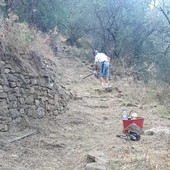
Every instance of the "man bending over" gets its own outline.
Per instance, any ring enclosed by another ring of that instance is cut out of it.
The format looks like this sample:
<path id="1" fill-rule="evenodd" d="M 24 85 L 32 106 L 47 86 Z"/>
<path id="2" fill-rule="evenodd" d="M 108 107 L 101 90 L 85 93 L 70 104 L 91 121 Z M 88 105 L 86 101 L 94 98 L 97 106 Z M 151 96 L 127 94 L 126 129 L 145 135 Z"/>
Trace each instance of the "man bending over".
<path id="1" fill-rule="evenodd" d="M 110 63 L 109 65 L 110 59 L 107 55 L 103 54 L 105 53 L 99 53 L 96 49 L 93 53 L 93 54 L 95 58 L 95 69 L 98 70 L 99 70 L 99 77 L 103 87 L 105 83 L 107 86 L 109 82 L 109 71 Z"/>

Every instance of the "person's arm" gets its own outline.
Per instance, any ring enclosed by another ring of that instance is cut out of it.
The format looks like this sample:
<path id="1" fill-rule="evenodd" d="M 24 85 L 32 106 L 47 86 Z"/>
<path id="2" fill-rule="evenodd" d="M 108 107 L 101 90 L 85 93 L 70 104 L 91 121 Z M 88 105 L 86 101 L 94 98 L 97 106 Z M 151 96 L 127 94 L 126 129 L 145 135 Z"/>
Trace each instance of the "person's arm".
<path id="1" fill-rule="evenodd" d="M 95 62 L 95 70 L 98 71 L 99 66 L 99 62 Z"/>
<path id="2" fill-rule="evenodd" d="M 99 67 L 99 59 L 97 55 L 95 57 L 95 62 L 94 60 L 95 66 L 95 70 L 97 71 Z"/>
<path id="3" fill-rule="evenodd" d="M 99 62 L 95 62 L 94 69 L 94 74 L 96 78 L 99 78 Z"/>

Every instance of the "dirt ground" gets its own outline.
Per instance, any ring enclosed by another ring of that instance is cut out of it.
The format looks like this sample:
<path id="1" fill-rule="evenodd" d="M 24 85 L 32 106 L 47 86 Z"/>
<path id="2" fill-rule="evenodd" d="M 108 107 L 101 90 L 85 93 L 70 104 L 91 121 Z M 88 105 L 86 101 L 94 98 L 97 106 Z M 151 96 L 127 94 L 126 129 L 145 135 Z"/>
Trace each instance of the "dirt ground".
<path id="1" fill-rule="evenodd" d="M 148 105 L 144 105 L 140 99 L 135 103 L 128 95 L 127 91 L 134 86 L 129 85 L 126 79 L 111 79 L 111 89 L 108 91 L 101 87 L 99 81 L 92 76 L 86 79 L 82 80 L 82 77 L 87 75 L 90 73 L 86 64 L 83 64 L 75 59 L 68 60 L 60 58 L 63 69 L 61 71 L 64 76 L 63 80 L 65 88 L 69 89 L 76 95 L 75 99 L 69 103 L 67 112 L 65 114 L 54 117 L 47 117 L 43 119 L 33 120 L 30 123 L 30 128 L 20 131 L 15 130 L 15 133 L 10 133 L 0 134 L 5 144 L 0 146 L 0 169 L 5 170 L 83 170 L 86 164 L 86 156 L 91 151 L 98 151 L 103 152 L 105 156 L 109 161 L 110 170 L 125 170 L 127 169 L 134 170 L 138 169 L 143 170 L 170 170 L 170 136 L 164 133 L 160 134 L 144 135 L 141 136 L 141 140 L 137 142 L 129 141 L 117 137 L 115 136 L 122 133 L 123 126 L 122 123 L 121 116 L 123 109 L 134 110 L 144 117 L 144 131 L 152 128 L 161 126 L 170 129 L 170 119 L 158 115 L 154 101 Z M 35 129 L 39 132 L 38 133 L 20 140 L 7 144 L 5 142 L 27 133 Z"/>

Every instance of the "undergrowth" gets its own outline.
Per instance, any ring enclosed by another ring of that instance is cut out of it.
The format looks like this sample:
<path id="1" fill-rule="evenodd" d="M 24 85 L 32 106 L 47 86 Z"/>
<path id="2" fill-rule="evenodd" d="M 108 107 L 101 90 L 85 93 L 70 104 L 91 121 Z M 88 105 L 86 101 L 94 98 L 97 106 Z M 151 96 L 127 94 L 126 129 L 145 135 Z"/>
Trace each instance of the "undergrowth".
<path id="1" fill-rule="evenodd" d="M 147 71 L 147 75 L 143 75 L 143 73 L 138 71 L 136 71 L 134 67 L 128 67 L 128 62 L 124 58 L 129 58 L 125 56 L 125 57 L 121 59 L 117 59 L 112 62 L 111 67 L 111 72 L 114 78 L 123 80 L 124 84 L 121 84 L 125 90 L 124 99 L 128 102 L 130 102 L 135 105 L 141 105 L 139 106 L 150 105 L 154 105 L 156 108 L 157 106 L 158 114 L 162 115 L 166 115 L 170 116 L 170 85 L 165 82 L 158 80 L 154 69 L 148 69 Z"/>
<path id="2" fill-rule="evenodd" d="M 28 24 L 26 23 L 19 23 L 18 21 L 18 17 L 15 15 L 10 14 L 8 19 L 0 18 L 0 47 L 1 51 L 3 54 L 22 55 L 28 54 L 32 52 L 35 52 L 37 55 L 42 56 L 40 55 L 47 57 L 47 58 L 52 56 L 54 54 L 53 53 L 49 45 L 50 41 L 48 34 L 45 34 L 39 31 L 34 28 L 30 28 Z"/>

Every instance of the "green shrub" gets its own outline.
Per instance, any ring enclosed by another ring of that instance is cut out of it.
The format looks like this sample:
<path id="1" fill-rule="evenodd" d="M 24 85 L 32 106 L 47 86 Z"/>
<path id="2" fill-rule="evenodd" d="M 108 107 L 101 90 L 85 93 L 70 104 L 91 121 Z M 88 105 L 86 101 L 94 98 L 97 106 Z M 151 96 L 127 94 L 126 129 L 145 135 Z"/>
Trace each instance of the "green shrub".
<path id="1" fill-rule="evenodd" d="M 169 116 L 170 115 L 167 109 L 164 105 L 160 105 L 159 107 L 158 105 L 158 111 L 161 116 Z"/>

